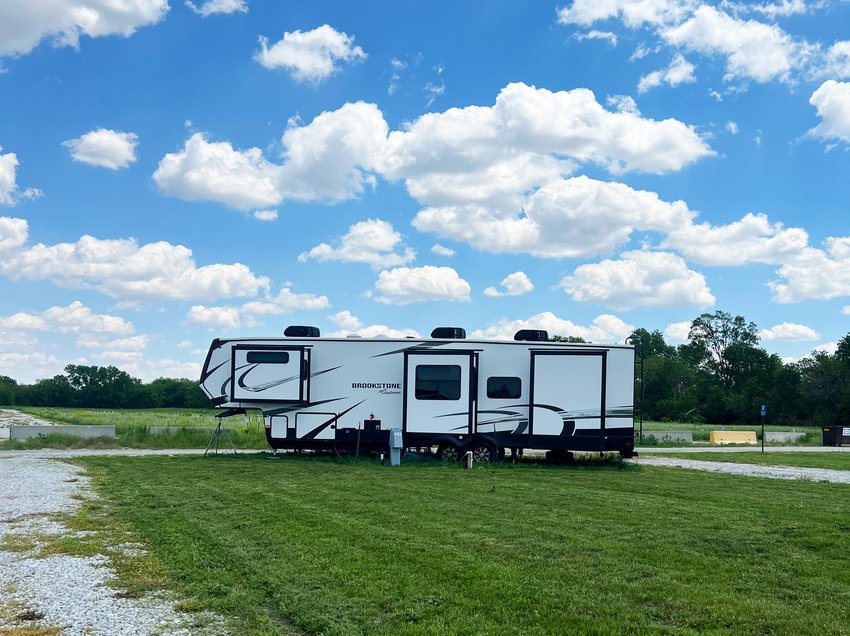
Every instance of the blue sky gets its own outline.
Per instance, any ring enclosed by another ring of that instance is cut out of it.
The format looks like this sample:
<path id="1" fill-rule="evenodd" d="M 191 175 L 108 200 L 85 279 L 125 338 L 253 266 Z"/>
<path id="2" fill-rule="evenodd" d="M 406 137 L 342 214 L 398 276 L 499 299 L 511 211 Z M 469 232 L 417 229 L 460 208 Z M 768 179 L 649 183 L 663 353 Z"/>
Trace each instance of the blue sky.
<path id="1" fill-rule="evenodd" d="M 635 327 L 662 331 L 670 344 L 682 344 L 693 317 L 720 309 L 757 322 L 765 349 L 791 360 L 831 347 L 850 330 L 850 231 L 845 217 L 850 193 L 850 2 L 842 0 L 706 4 L 681 0 L 576 0 L 572 2 L 287 3 L 253 0 L 42 0 L 3 0 L 0 11 L 0 373 L 26 383 L 60 373 L 66 364 L 115 365 L 146 381 L 161 377 L 196 377 L 211 338 L 221 336 L 277 336 L 290 324 L 317 325 L 324 335 L 424 335 L 437 326 L 463 326 L 472 337 L 511 337 L 518 328 L 541 328 L 598 342 L 622 342 Z"/>

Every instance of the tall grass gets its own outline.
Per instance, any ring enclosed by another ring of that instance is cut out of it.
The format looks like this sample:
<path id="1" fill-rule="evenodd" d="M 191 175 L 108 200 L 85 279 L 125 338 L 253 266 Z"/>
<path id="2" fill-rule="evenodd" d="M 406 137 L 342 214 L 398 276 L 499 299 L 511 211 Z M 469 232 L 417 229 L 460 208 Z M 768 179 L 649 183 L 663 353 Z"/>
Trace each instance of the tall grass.
<path id="1" fill-rule="evenodd" d="M 209 442 L 218 421 L 214 416 L 216 411 L 202 411 L 175 409 L 143 410 L 109 410 L 49 408 L 19 408 L 19 410 L 51 422 L 69 425 L 115 425 L 116 438 L 84 438 L 54 433 L 27 440 L 8 442 L 2 446 L 7 449 L 73 448 L 140 448 L 165 449 L 204 448 Z M 233 444 L 238 448 L 268 448 L 261 417 L 257 412 L 224 419 L 222 426 L 227 429 Z M 229 448 L 228 442 L 223 437 L 220 442 Z"/>

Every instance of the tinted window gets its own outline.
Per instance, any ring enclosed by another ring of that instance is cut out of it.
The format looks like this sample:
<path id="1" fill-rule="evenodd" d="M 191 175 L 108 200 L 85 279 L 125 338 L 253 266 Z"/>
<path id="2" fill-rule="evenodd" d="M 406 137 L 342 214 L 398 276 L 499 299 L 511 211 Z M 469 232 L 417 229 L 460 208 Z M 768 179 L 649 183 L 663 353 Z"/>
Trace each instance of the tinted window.
<path id="1" fill-rule="evenodd" d="M 497 399 L 518 399 L 521 395 L 521 379 L 517 377 L 491 377 L 487 379 L 487 397 Z"/>
<path id="2" fill-rule="evenodd" d="M 457 365 L 418 365 L 415 372 L 415 397 L 419 400 L 459 400 L 461 395 L 461 367 Z"/>
<path id="3" fill-rule="evenodd" d="M 287 364 L 289 361 L 289 352 L 271 351 L 251 351 L 247 353 L 247 363 L 253 363 L 276 364 Z"/>

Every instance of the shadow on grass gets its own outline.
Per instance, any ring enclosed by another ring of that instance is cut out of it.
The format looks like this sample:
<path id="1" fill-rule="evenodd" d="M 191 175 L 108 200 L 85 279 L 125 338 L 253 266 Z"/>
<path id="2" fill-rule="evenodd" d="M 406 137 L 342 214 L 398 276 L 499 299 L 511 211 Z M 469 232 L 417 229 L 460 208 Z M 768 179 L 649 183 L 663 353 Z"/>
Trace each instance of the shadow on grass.
<path id="1" fill-rule="evenodd" d="M 408 452 L 403 455 L 400 467 L 392 467 L 387 456 L 382 463 L 378 454 L 363 453 L 358 457 L 353 454 L 345 453 L 310 451 L 289 451 L 285 452 L 252 454 L 254 461 L 265 461 L 272 460 L 284 462 L 321 463 L 332 465 L 361 465 L 373 467 L 384 467 L 389 469 L 426 467 L 438 470 L 467 470 L 464 462 L 439 462 L 434 455 Z M 567 459 L 548 459 L 542 456 L 507 458 L 500 462 L 488 463 L 475 462 L 472 470 L 555 469 L 586 470 L 640 470 L 641 466 L 626 461 L 617 453 L 582 453 Z M 222 457 L 234 458 L 234 454 L 221 454 Z"/>

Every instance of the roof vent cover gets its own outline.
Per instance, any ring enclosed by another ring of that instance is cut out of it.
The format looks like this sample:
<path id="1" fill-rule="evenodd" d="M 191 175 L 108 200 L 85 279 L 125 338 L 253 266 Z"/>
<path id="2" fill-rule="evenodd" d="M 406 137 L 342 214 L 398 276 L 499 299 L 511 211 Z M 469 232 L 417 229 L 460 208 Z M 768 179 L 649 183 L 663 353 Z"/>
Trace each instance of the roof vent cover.
<path id="1" fill-rule="evenodd" d="M 549 339 L 547 330 L 540 330 L 522 329 L 517 332 L 514 337 L 514 340 L 519 341 L 546 341 Z"/>
<path id="2" fill-rule="evenodd" d="M 284 332 L 284 336 L 289 337 L 313 338 L 314 337 L 320 337 L 320 331 L 318 327 L 312 326 L 288 326 Z"/>
<path id="3" fill-rule="evenodd" d="M 438 339 L 466 339 L 466 334 L 465 329 L 457 327 L 437 327 L 431 333 L 431 338 Z"/>

